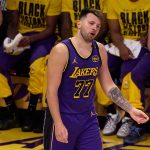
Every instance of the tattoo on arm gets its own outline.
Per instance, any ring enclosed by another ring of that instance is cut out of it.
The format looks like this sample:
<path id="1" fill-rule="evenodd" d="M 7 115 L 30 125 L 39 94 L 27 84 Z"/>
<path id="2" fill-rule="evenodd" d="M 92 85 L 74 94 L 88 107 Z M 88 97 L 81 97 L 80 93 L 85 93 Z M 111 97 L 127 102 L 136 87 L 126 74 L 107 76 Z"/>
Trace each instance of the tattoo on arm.
<path id="1" fill-rule="evenodd" d="M 128 112 L 132 109 L 132 105 L 124 98 L 120 90 L 116 87 L 113 88 L 109 90 L 111 91 L 108 92 L 108 96 L 110 97 L 112 101 L 120 107 L 127 112 Z"/>

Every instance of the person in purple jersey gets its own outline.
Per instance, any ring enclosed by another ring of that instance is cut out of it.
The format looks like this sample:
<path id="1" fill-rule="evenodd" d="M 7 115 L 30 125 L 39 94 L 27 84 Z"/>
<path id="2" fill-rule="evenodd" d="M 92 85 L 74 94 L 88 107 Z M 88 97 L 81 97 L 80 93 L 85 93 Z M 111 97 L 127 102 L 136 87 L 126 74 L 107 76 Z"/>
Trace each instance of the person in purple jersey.
<path id="1" fill-rule="evenodd" d="M 125 100 L 120 91 L 114 83 L 111 78 L 110 74 L 108 70 L 107 61 L 107 54 L 105 49 L 103 45 L 95 41 L 94 39 L 100 31 L 101 23 L 101 15 L 99 11 L 91 8 L 86 8 L 81 11 L 80 18 L 77 24 L 78 31 L 76 35 L 70 38 L 65 40 L 53 47 L 48 60 L 47 97 L 48 107 L 52 116 L 53 122 L 53 128 L 51 131 L 51 135 L 50 139 L 51 141 L 48 149 L 51 150 L 101 150 L 102 148 L 102 140 L 101 142 L 99 127 L 94 107 L 95 80 L 98 76 L 98 78 L 102 87 L 105 92 L 112 100 L 115 103 L 120 107 L 129 113 L 134 120 L 138 123 L 145 123 L 149 119 L 147 115 L 143 112 L 135 108 L 126 100 Z"/>

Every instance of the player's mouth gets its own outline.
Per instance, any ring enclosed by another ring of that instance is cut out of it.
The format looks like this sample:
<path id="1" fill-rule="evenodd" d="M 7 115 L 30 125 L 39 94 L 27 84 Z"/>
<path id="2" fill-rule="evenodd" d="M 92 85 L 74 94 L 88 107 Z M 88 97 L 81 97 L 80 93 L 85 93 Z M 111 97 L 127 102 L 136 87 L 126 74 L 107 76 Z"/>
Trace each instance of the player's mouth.
<path id="1" fill-rule="evenodd" d="M 95 33 L 91 32 L 90 34 L 91 36 L 95 36 Z"/>

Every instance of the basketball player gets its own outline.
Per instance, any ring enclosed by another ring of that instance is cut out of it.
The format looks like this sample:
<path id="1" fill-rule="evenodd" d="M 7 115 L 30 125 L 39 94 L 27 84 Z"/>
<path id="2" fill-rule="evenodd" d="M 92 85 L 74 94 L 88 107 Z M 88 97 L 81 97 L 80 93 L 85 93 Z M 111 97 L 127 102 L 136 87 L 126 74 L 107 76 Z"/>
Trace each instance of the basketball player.
<path id="1" fill-rule="evenodd" d="M 101 16 L 98 10 L 92 9 L 83 9 L 81 12 L 80 19 L 77 23 L 77 27 L 78 29 L 77 34 L 73 37 L 65 40 L 58 44 L 52 49 L 48 62 L 48 81 L 47 98 L 48 106 L 50 110 L 53 120 L 53 129 L 51 132 L 51 144 L 48 150 L 60 150 L 58 149 L 67 150 L 102 150 L 102 145 L 97 117 L 94 108 L 94 104 L 95 82 L 97 75 L 105 93 L 113 100 L 114 104 L 115 103 L 130 114 L 133 119 L 139 123 L 144 123 L 149 119 L 147 115 L 140 110 L 136 109 L 125 100 L 120 91 L 113 82 L 110 76 L 107 65 L 107 55 L 104 46 L 94 40 L 100 30 L 101 22 Z"/>
<path id="2" fill-rule="evenodd" d="M 61 40 L 74 36 L 77 32 L 77 20 L 79 20 L 80 11 L 85 8 L 92 8 L 90 7 L 100 10 L 102 13 L 104 9 L 104 0 L 91 1 L 89 0 L 85 1 L 83 0 L 77 1 L 79 0 L 62 0 L 62 6 L 60 19 L 61 21 L 60 25 L 61 33 L 60 31 Z M 105 31 L 108 29 L 104 28 L 107 25 L 103 25 L 103 28 L 101 27 L 101 31 L 98 37 L 98 40 L 101 41 L 102 41 L 105 33 Z M 48 125 L 48 121 L 47 119 L 45 124 L 44 122 L 44 132 L 49 132 L 49 127 L 51 124 L 51 122 L 50 121 Z M 48 137 L 45 137 L 44 135 L 44 149 L 46 150 L 49 146 L 49 142 Z M 47 108 L 45 114 L 49 116 L 50 116 L 50 113 L 48 109 Z M 43 134 L 46 135 L 48 134 Z M 104 17 L 103 19 L 105 19 Z"/>

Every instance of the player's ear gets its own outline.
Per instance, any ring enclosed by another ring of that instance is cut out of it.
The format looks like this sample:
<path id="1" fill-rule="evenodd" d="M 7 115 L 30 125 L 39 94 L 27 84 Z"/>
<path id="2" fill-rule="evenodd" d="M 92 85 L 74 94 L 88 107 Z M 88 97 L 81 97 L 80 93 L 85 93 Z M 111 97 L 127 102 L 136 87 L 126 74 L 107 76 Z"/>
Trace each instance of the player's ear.
<path id="1" fill-rule="evenodd" d="M 77 28 L 80 29 L 81 27 L 81 21 L 79 20 L 77 20 Z"/>

